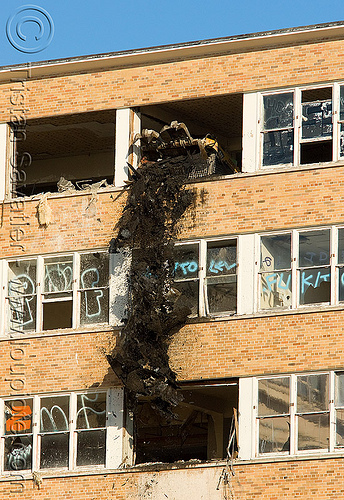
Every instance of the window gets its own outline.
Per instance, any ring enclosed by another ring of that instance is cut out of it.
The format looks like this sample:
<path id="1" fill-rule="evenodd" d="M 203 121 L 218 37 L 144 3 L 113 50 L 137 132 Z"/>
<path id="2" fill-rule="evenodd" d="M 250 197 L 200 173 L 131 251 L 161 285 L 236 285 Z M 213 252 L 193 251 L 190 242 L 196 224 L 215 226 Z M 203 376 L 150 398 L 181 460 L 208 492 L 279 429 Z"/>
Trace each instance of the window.
<path id="1" fill-rule="evenodd" d="M 311 230 L 295 230 L 279 234 L 260 236 L 260 263 L 259 280 L 260 310 L 280 307 L 289 308 L 314 304 L 330 304 L 334 305 L 344 301 L 344 229 L 335 227 Z"/>
<path id="2" fill-rule="evenodd" d="M 24 332 L 48 330 L 63 328 L 75 328 L 98 323 L 107 323 L 109 315 L 109 264 L 108 253 L 101 251 L 96 251 L 85 253 L 73 253 L 68 255 L 48 256 L 8 261 L 7 265 L 6 320 L 6 325 L 2 325 L 7 332 Z"/>
<path id="3" fill-rule="evenodd" d="M 210 241 L 202 241 L 197 242 L 176 244 L 174 253 L 175 263 L 175 286 L 182 294 L 184 299 L 190 308 L 193 316 L 213 315 L 236 312 L 237 302 L 237 245 L 236 240 Z"/>
<path id="4" fill-rule="evenodd" d="M 343 410 L 344 406 L 344 377 L 343 372 L 328 372 L 324 373 L 281 376 L 257 379 L 257 402 L 255 409 L 257 437 L 256 442 L 256 456 L 274 453 L 289 454 L 293 455 L 321 451 L 335 451 L 343 448 L 344 444 Z"/>
<path id="5" fill-rule="evenodd" d="M 344 130 L 343 126 L 344 120 L 344 85 L 333 84 L 325 87 L 303 88 L 298 88 L 286 91 L 262 94 L 261 113 L 263 117 L 259 121 L 261 125 L 261 163 L 263 167 L 279 165 L 297 165 L 323 162 L 336 161 L 344 156 Z"/>
<path id="6" fill-rule="evenodd" d="M 2 437 L 4 444 L 1 449 L 3 449 L 2 469 L 5 473 L 9 471 L 24 471 L 60 468 L 71 469 L 84 466 L 117 466 L 121 463 L 122 403 L 122 389 L 112 389 L 106 392 L 71 393 L 67 394 L 18 398 L 10 398 L 3 400 L 4 429 Z M 118 452 L 109 451 L 107 457 L 107 450 L 115 438 Z M 115 458 L 118 463 L 111 463 L 110 455 Z"/>

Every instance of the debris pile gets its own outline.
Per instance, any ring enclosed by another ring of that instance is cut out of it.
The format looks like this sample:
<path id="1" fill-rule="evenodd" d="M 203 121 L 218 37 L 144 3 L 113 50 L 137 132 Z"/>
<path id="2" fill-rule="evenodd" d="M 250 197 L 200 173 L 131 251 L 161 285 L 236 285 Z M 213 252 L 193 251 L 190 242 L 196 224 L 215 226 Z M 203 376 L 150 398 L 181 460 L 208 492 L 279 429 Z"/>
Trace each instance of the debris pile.
<path id="1" fill-rule="evenodd" d="M 192 164 L 185 155 L 158 161 L 143 161 L 136 171 L 129 165 L 131 172 L 127 202 L 116 229 L 118 236 L 111 241 L 110 252 L 121 252 L 132 248 L 132 258 L 130 274 L 130 291 L 131 299 L 128 318 L 115 349 L 108 357 L 109 363 L 126 386 L 130 406 L 135 409 L 138 396 L 150 396 L 152 407 L 164 416 L 173 417 L 172 409 L 182 398 L 177 392 L 176 376 L 169 366 L 168 350 L 169 342 L 173 333 L 185 323 L 190 310 L 183 302 L 182 296 L 173 286 L 173 241 L 177 236 L 182 216 L 196 203 L 196 190 L 185 187 Z"/>

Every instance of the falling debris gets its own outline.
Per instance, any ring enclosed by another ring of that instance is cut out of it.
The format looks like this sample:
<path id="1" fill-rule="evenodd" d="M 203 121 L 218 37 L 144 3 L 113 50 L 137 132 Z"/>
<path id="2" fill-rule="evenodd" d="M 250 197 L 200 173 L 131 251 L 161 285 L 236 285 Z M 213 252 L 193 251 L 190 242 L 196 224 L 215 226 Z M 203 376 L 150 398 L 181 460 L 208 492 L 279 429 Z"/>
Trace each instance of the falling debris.
<path id="1" fill-rule="evenodd" d="M 173 243 L 179 231 L 181 218 L 196 203 L 196 193 L 194 189 L 186 187 L 186 182 L 193 165 L 188 156 L 180 156 L 159 161 L 143 161 L 138 169 L 134 170 L 130 165 L 131 173 L 127 203 L 117 226 L 118 236 L 111 241 L 110 252 L 120 252 L 128 248 L 132 249 L 132 257 L 130 273 L 130 309 L 127 322 L 122 330 L 117 346 L 108 358 L 111 366 L 127 388 L 130 405 L 135 409 L 138 396 L 147 396 L 151 398 L 151 406 L 164 416 L 173 417 L 172 407 L 182 399 L 177 391 L 176 374 L 170 369 L 168 353 L 169 342 L 173 333 L 185 323 L 190 311 L 181 295 L 173 286 Z"/>
<path id="2" fill-rule="evenodd" d="M 61 176 L 57 184 L 58 191 L 59 193 L 62 192 L 73 191 L 76 189 L 72 182 L 68 180 Z"/>
<path id="3" fill-rule="evenodd" d="M 47 227 L 51 222 L 52 210 L 48 204 L 47 198 L 49 193 L 45 193 L 42 197 L 36 208 L 37 208 L 37 215 L 38 221 L 40 226 L 43 226 Z"/>

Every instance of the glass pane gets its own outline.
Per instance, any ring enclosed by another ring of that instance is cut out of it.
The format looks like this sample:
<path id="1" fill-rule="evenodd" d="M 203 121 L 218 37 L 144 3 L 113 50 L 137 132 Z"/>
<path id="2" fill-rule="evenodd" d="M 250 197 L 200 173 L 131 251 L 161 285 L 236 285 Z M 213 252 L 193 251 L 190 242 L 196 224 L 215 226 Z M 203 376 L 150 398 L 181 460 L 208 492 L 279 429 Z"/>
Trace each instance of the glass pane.
<path id="1" fill-rule="evenodd" d="M 298 417 L 298 450 L 323 449 L 327 449 L 329 446 L 329 414 L 316 414 L 314 415 L 303 415 Z"/>
<path id="2" fill-rule="evenodd" d="M 268 309 L 276 307 L 290 307 L 292 302 L 291 281 L 291 271 L 282 271 L 284 272 L 262 273 L 261 276 L 261 283 L 260 306 L 261 309 Z"/>
<path id="3" fill-rule="evenodd" d="M 29 295 L 25 296 L 21 296 L 12 296 L 8 298 L 9 322 L 8 326 L 10 331 L 30 331 L 35 330 L 36 326 L 36 295 L 31 296 Z"/>
<path id="4" fill-rule="evenodd" d="M 328 410 L 329 404 L 329 380 L 328 374 L 313 374 L 315 375 L 297 376 L 297 412 L 300 413 L 322 411 Z"/>
<path id="5" fill-rule="evenodd" d="M 180 246 L 178 245 L 174 247 L 174 254 L 175 266 L 174 270 L 175 274 L 175 279 L 189 278 L 198 276 L 198 244 L 194 245 L 188 245 Z"/>
<path id="6" fill-rule="evenodd" d="M 174 283 L 174 288 L 179 291 L 182 295 L 179 300 L 182 300 L 185 305 L 190 308 L 191 311 L 190 315 L 194 316 L 198 316 L 199 304 L 199 280 L 194 280 L 190 281 L 183 281 Z"/>
<path id="7" fill-rule="evenodd" d="M 302 139 L 311 138 L 316 138 L 330 136 L 332 135 L 332 101 L 327 99 L 327 101 L 302 104 Z"/>
<path id="8" fill-rule="evenodd" d="M 18 297 L 24 295 L 34 295 L 36 292 L 36 260 L 26 261 L 18 261 L 9 263 L 8 287 L 8 295 L 11 297 Z"/>
<path id="9" fill-rule="evenodd" d="M 69 433 L 55 433 L 41 436 L 41 450 L 40 467 L 45 468 L 68 467 L 69 447 Z"/>
<path id="10" fill-rule="evenodd" d="M 330 261 L 330 230 L 321 230 L 319 231 L 313 231 L 303 232 L 299 234 L 299 267 L 303 267 L 322 266 L 329 265 Z"/>
<path id="11" fill-rule="evenodd" d="M 84 254 L 80 255 L 80 288 L 84 289 L 104 287 L 108 286 L 109 280 L 109 261 L 108 254 L 95 252 L 96 253 Z"/>
<path id="12" fill-rule="evenodd" d="M 339 228 L 341 229 L 338 229 L 338 262 L 339 264 L 343 264 L 344 262 L 344 230 L 343 228 Z"/>
<path id="13" fill-rule="evenodd" d="M 45 259 L 45 271 L 44 288 L 44 292 L 58 292 L 69 291 L 72 289 L 73 273 L 73 259 L 71 256 L 65 257 L 57 257 Z"/>
<path id="14" fill-rule="evenodd" d="M 340 86 L 340 120 L 344 120 L 344 85 Z"/>
<path id="15" fill-rule="evenodd" d="M 69 427 L 69 396 L 54 397 L 41 398 L 40 421 L 40 432 L 63 431 L 68 431 Z"/>
<path id="16" fill-rule="evenodd" d="M 5 434 L 21 434 L 32 433 L 32 399 L 19 399 L 15 400 L 4 401 L 5 407 Z"/>
<path id="17" fill-rule="evenodd" d="M 32 457 L 32 436 L 13 436 L 5 438 L 4 468 L 6 471 L 15 470 L 26 470 L 31 469 Z"/>
<path id="18" fill-rule="evenodd" d="M 339 268 L 339 301 L 344 301 L 344 267 L 340 267 L 342 268 Z"/>
<path id="19" fill-rule="evenodd" d="M 222 245 L 218 243 L 208 243 L 207 254 L 207 263 L 206 276 L 218 276 L 232 274 L 236 274 L 236 243 L 226 244 Z"/>
<path id="20" fill-rule="evenodd" d="M 237 297 L 237 292 L 236 277 L 224 277 L 220 278 L 207 278 L 207 293 L 209 312 L 213 313 L 231 311 L 236 311 Z"/>
<path id="21" fill-rule="evenodd" d="M 330 267 L 325 268 L 318 268 L 300 271 L 300 304 L 308 304 L 326 302 L 330 302 L 331 282 Z"/>
<path id="22" fill-rule="evenodd" d="M 275 417 L 271 418 L 259 419 L 259 453 L 288 452 L 290 451 L 290 430 L 289 417 Z"/>
<path id="23" fill-rule="evenodd" d="M 335 382 L 336 394 L 335 403 L 336 407 L 344 407 L 344 372 L 337 372 L 335 375 Z"/>
<path id="24" fill-rule="evenodd" d="M 77 466 L 96 465 L 105 465 L 105 440 L 106 430 L 101 430 L 99 431 L 88 431 L 78 432 L 77 449 Z"/>
<path id="25" fill-rule="evenodd" d="M 258 381 L 258 412 L 259 416 L 289 414 L 289 377 L 280 378 L 262 379 Z"/>
<path id="26" fill-rule="evenodd" d="M 77 400 L 77 421 L 76 425 L 77 429 L 89 429 L 94 428 L 105 427 L 106 417 L 106 393 L 92 393 L 90 394 L 86 394 L 78 395 Z"/>
<path id="27" fill-rule="evenodd" d="M 280 234 L 282 235 L 270 236 L 261 236 L 261 270 L 268 271 L 286 269 L 290 269 L 291 265 L 291 234 Z"/>
<path id="28" fill-rule="evenodd" d="M 344 155 L 344 124 L 340 124 L 340 157 L 343 157 Z"/>
<path id="29" fill-rule="evenodd" d="M 293 131 L 285 131 L 268 132 L 264 133 L 263 156 L 263 165 L 266 166 L 282 164 L 286 164 L 293 163 Z"/>
<path id="30" fill-rule="evenodd" d="M 264 107 L 264 129 L 269 130 L 279 128 L 289 128 L 293 127 L 293 93 L 291 92 L 289 93 L 284 93 L 269 95 L 263 97 Z"/>
<path id="31" fill-rule="evenodd" d="M 108 288 L 104 289 L 94 289 L 81 292 L 81 298 L 80 321 L 81 325 L 97 323 L 104 323 L 108 322 L 109 316 L 109 292 Z"/>
<path id="32" fill-rule="evenodd" d="M 336 413 L 336 446 L 344 447 L 344 410 L 337 410 Z"/>

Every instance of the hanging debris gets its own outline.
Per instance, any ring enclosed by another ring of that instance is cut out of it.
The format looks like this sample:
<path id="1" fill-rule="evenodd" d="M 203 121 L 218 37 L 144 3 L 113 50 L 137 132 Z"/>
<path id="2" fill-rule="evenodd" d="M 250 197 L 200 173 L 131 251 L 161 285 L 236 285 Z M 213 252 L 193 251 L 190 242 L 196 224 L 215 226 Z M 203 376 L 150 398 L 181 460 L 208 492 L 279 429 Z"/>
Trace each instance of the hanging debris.
<path id="1" fill-rule="evenodd" d="M 40 226 L 44 226 L 46 227 L 51 223 L 52 211 L 51 207 L 48 204 L 47 198 L 48 198 L 49 193 L 45 193 L 40 200 L 37 206 L 36 205 L 37 211 L 37 215 L 38 221 Z"/>
<path id="2" fill-rule="evenodd" d="M 179 231 L 181 218 L 196 202 L 196 190 L 186 187 L 186 182 L 193 165 L 188 156 L 180 156 L 159 161 L 143 161 L 136 171 L 129 165 L 131 172 L 127 203 L 117 226 L 118 236 L 111 241 L 110 252 L 121 252 L 125 249 L 132 248 L 132 257 L 130 275 L 130 289 L 131 300 L 128 318 L 115 349 L 108 357 L 109 363 L 123 382 L 128 392 L 129 404 L 135 409 L 138 396 L 147 396 L 151 398 L 151 405 L 164 416 L 173 417 L 172 407 L 180 401 L 181 397 L 177 392 L 176 375 L 169 366 L 168 348 L 171 337 L 185 322 L 191 311 L 185 304 L 181 294 L 173 287 L 173 243 Z"/>

